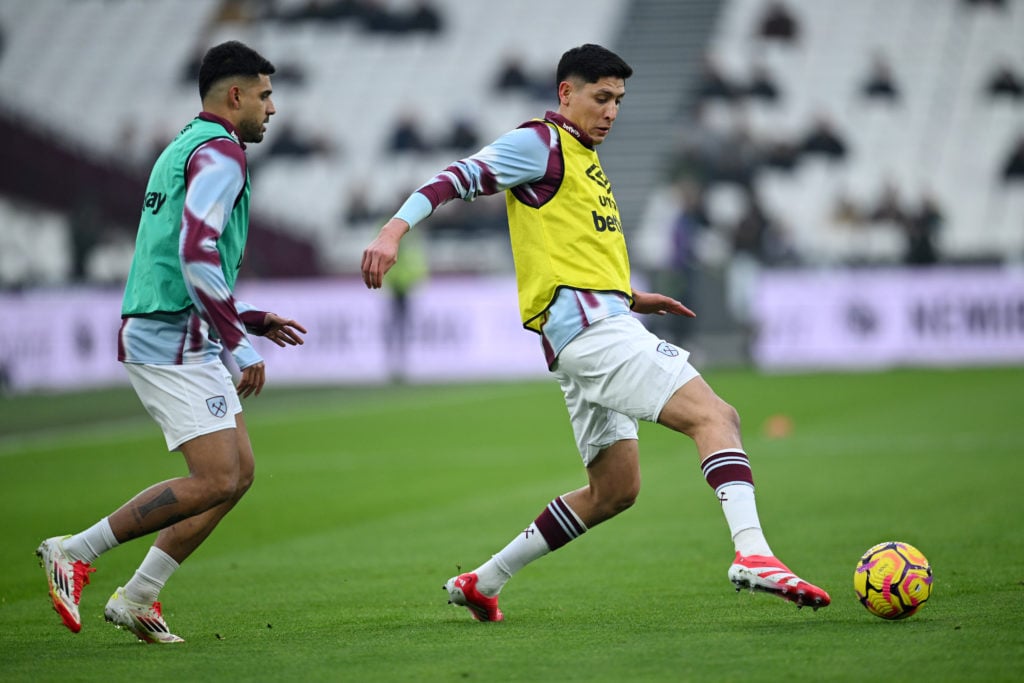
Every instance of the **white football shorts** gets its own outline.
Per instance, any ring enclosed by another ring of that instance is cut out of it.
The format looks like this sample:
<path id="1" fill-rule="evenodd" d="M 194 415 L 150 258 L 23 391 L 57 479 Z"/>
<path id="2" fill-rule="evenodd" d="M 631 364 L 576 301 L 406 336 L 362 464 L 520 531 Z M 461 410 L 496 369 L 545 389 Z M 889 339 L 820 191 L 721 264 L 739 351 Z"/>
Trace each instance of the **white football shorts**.
<path id="1" fill-rule="evenodd" d="M 689 352 L 655 336 L 631 315 L 616 315 L 594 323 L 570 342 L 559 355 L 554 372 L 562 388 L 579 451 L 585 465 L 589 466 L 600 450 L 620 440 L 637 438 L 638 420 L 655 422 L 665 404 L 679 388 L 700 374 L 688 361 Z"/>
<path id="2" fill-rule="evenodd" d="M 175 451 L 186 441 L 205 434 L 236 427 L 235 415 L 243 411 L 229 371 L 219 359 L 208 363 L 173 365 L 124 363 L 132 385 L 147 411 L 161 427 L 169 451 Z"/>

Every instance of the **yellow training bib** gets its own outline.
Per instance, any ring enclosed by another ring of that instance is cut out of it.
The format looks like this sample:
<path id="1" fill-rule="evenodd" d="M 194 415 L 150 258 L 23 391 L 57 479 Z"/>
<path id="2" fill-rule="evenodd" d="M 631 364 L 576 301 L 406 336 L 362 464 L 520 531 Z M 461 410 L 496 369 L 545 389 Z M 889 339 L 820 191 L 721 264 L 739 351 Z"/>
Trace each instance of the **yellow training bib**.
<path id="1" fill-rule="evenodd" d="M 515 264 L 521 318 L 525 327 L 540 332 L 544 313 L 551 304 L 559 287 L 588 290 L 620 292 L 631 297 L 629 261 L 619 215 L 609 180 L 605 177 L 596 152 L 557 125 L 545 122 L 558 132 L 564 171 L 560 185 L 550 199 L 538 207 L 525 204 L 509 190 L 506 197 L 512 252 Z"/>

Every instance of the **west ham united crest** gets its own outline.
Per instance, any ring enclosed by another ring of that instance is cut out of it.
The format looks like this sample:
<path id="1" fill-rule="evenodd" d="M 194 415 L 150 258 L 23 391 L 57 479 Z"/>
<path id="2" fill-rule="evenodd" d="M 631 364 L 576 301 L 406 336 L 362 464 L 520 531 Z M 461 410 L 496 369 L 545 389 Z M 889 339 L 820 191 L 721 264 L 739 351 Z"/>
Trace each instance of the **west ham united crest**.
<path id="1" fill-rule="evenodd" d="M 672 345 L 667 342 L 661 341 L 658 346 L 656 350 L 660 353 L 669 357 L 677 357 L 679 354 L 679 349 Z"/>
<path id="2" fill-rule="evenodd" d="M 224 417 L 227 413 L 227 408 L 225 396 L 215 396 L 210 398 L 206 399 L 206 403 L 211 414 L 219 418 Z"/>

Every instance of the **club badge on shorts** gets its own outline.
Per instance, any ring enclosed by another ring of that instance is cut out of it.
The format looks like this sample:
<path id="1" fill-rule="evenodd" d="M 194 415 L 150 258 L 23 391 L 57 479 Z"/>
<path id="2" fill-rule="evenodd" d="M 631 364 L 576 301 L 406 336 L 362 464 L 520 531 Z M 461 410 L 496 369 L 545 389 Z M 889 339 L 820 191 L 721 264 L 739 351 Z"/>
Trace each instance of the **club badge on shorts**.
<path id="1" fill-rule="evenodd" d="M 219 418 L 224 417 L 227 413 L 227 408 L 225 396 L 215 396 L 210 398 L 206 399 L 206 403 L 209 410 L 212 415 Z"/>
<path id="2" fill-rule="evenodd" d="M 669 357 L 677 357 L 679 354 L 679 349 L 667 342 L 661 341 L 657 347 L 657 351 L 662 354 Z"/>

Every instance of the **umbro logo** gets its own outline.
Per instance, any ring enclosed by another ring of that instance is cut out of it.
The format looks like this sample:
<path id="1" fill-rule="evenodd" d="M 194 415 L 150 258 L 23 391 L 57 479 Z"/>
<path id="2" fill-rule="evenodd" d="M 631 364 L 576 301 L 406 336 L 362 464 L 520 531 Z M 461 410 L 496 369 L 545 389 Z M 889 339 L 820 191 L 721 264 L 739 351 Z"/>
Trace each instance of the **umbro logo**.
<path id="1" fill-rule="evenodd" d="M 587 169 L 586 173 L 587 177 L 593 181 L 606 191 L 610 191 L 611 185 L 610 181 L 605 177 L 602 169 L 595 164 L 593 164 Z"/>

